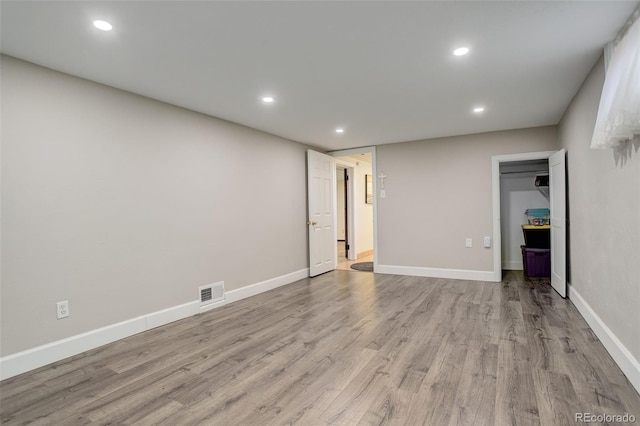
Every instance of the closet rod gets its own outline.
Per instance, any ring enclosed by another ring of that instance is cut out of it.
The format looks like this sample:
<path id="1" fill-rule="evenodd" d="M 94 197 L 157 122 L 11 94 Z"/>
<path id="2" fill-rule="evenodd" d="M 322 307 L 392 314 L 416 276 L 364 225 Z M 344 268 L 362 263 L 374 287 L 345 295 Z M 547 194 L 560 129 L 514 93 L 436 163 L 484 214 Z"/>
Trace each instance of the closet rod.
<path id="1" fill-rule="evenodd" d="M 548 175 L 550 171 L 546 170 L 533 170 L 531 171 L 520 171 L 504 172 L 500 172 L 500 175 L 513 174 L 541 174 Z"/>

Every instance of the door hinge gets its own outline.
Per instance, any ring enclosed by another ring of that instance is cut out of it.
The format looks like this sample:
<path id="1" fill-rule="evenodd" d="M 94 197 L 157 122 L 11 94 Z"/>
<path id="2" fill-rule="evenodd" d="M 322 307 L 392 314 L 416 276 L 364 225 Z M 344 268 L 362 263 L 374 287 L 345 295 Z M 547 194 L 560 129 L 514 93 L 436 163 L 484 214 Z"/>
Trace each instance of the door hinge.
<path id="1" fill-rule="evenodd" d="M 346 250 L 349 250 L 350 248 L 350 246 L 348 245 L 346 245 Z"/>

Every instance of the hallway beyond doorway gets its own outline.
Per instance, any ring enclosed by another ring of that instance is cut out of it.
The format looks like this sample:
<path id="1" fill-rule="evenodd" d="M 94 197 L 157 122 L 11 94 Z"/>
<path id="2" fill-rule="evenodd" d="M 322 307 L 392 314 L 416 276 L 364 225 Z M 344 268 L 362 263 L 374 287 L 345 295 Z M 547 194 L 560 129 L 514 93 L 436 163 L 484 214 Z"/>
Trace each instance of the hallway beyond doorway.
<path id="1" fill-rule="evenodd" d="M 346 258 L 345 241 L 337 241 L 338 261 L 336 269 L 341 270 L 354 270 L 349 267 L 353 264 L 361 262 L 374 261 L 374 257 L 373 250 L 362 253 L 358 256 L 357 260 L 349 260 Z"/>

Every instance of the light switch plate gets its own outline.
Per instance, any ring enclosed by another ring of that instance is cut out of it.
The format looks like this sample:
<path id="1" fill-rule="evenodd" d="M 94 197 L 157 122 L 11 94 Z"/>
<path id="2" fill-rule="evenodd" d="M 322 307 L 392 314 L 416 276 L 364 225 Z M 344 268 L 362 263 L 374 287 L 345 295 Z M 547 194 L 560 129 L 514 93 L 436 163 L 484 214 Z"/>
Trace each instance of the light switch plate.
<path id="1" fill-rule="evenodd" d="M 470 248 L 472 247 L 472 238 L 466 238 L 465 245 L 465 247 Z"/>

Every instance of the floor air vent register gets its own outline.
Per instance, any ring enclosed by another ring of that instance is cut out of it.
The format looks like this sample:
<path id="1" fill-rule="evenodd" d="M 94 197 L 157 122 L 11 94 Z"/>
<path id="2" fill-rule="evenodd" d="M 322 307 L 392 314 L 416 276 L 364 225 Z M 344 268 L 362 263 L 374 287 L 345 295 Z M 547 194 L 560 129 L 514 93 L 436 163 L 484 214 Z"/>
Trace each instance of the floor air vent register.
<path id="1" fill-rule="evenodd" d="M 199 287 L 199 294 L 200 302 L 201 306 L 207 305 L 213 303 L 221 301 L 225 299 L 224 282 L 217 283 L 211 284 Z"/>

